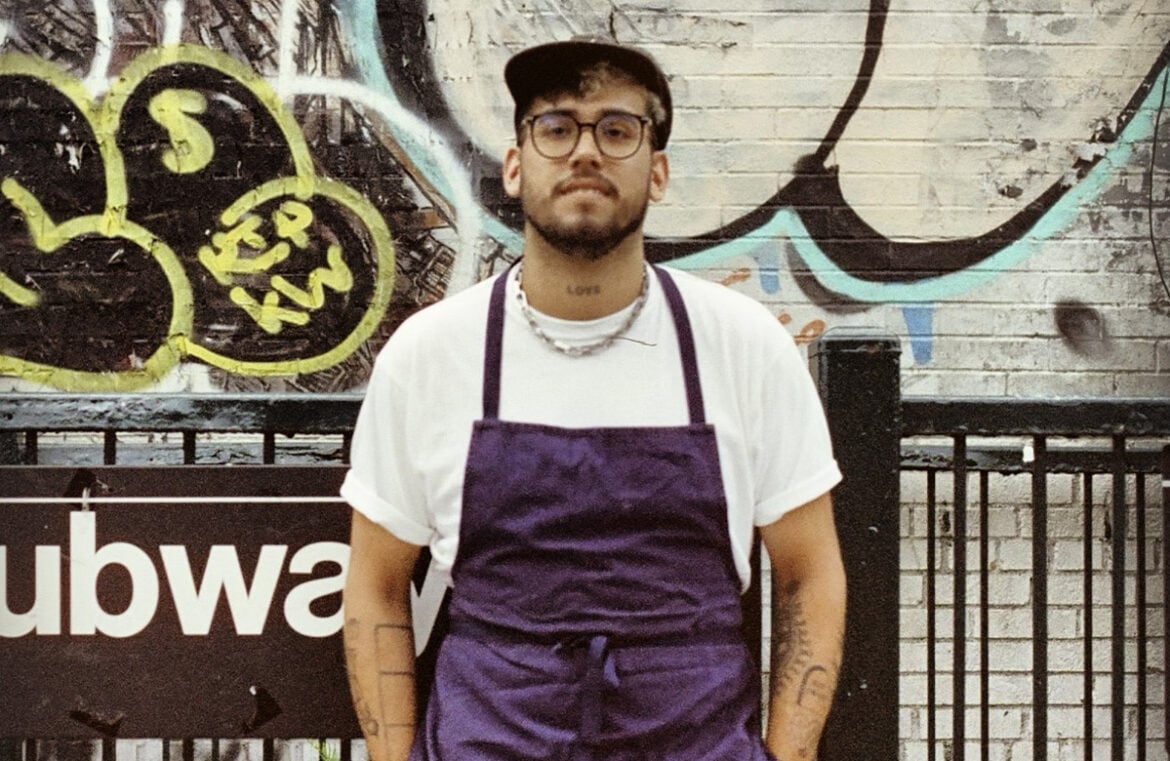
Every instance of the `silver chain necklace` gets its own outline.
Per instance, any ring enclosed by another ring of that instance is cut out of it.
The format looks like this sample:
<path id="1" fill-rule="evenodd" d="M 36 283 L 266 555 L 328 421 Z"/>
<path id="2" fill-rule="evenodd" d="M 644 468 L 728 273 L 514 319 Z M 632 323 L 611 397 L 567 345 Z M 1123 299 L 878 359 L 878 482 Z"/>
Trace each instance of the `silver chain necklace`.
<path id="1" fill-rule="evenodd" d="M 648 265 L 644 264 L 641 288 L 630 313 L 622 324 L 613 332 L 591 343 L 580 345 L 566 344 L 550 336 L 540 327 L 533 309 L 530 306 L 522 286 L 523 262 L 517 267 L 517 297 L 520 309 L 533 333 L 542 341 L 558 352 L 573 357 L 588 356 L 604 350 L 629 331 L 640 314 L 648 299 L 649 287 Z"/>

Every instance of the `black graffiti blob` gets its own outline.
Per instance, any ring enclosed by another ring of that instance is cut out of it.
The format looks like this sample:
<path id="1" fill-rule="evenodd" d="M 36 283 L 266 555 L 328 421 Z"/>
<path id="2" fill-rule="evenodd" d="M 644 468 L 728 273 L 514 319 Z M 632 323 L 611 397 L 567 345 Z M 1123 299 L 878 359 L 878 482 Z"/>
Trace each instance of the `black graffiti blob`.
<path id="1" fill-rule="evenodd" d="M 135 86 L 123 105 L 116 139 L 126 166 L 130 219 L 149 220 L 150 229 L 173 246 L 192 285 L 196 339 L 203 347 L 241 362 L 274 362 L 323 354 L 336 346 L 338 338 L 351 334 L 374 298 L 376 264 L 366 226 L 349 210 L 325 196 L 297 199 L 288 194 L 257 202 L 243 220 L 224 221 L 225 210 L 267 185 L 300 173 L 290 141 L 302 136 L 288 134 L 254 90 L 233 76 L 200 62 L 182 61 L 154 68 Z M 334 250 L 333 284 L 344 282 L 345 287 L 329 290 L 329 308 L 315 311 L 310 321 L 303 310 L 321 307 L 322 286 L 310 280 L 328 259 Z M 272 251 L 279 252 L 261 272 L 224 276 L 229 259 L 254 260 Z M 288 285 L 279 298 L 269 285 L 273 277 Z M 265 310 L 266 318 L 248 319 L 240 309 Z"/>
<path id="2" fill-rule="evenodd" d="M 0 274 L 11 283 L 10 295 L 18 288 L 23 297 L 0 296 L 0 354 L 55 368 L 96 372 L 129 370 L 167 341 L 173 291 L 162 270 L 147 250 L 122 237 L 108 237 L 95 230 L 72 238 L 48 252 L 38 248 L 29 227 L 50 220 L 59 225 L 76 218 L 101 215 L 106 205 L 106 168 L 90 123 L 75 103 L 48 82 L 27 74 L 0 73 L 0 175 L 5 191 L 0 197 Z M 12 197 L 34 198 L 39 209 L 19 208 Z"/>
<path id="3" fill-rule="evenodd" d="M 1110 336 L 1103 317 L 1097 310 L 1079 301 L 1071 300 L 1059 302 L 1054 309 L 1054 319 L 1058 330 L 1065 343 L 1075 352 L 1083 356 L 1100 357 L 1108 354 L 1111 347 Z"/>
<path id="4" fill-rule="evenodd" d="M 241 81 L 202 64 L 184 62 L 158 67 L 136 85 L 124 103 L 115 142 L 123 156 L 127 177 L 129 218 L 151 221 L 151 229 L 168 241 L 198 240 L 215 227 L 219 214 L 243 194 L 271 180 L 296 174 L 288 140 L 269 110 Z M 159 159 L 172 150 L 176 135 L 192 135 L 199 130 L 213 141 L 205 155 L 193 156 L 189 165 L 176 172 Z M 163 111 L 158 98 L 181 92 L 187 99 Z"/>

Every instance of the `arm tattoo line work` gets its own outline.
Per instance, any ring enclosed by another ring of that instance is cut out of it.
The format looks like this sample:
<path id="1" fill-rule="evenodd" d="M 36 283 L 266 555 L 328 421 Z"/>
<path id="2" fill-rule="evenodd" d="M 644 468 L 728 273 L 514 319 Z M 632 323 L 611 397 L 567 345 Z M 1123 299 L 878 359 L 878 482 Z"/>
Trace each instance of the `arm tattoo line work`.
<path id="1" fill-rule="evenodd" d="M 800 585 L 792 583 L 782 590 L 778 590 L 774 601 L 772 661 L 771 665 L 772 693 L 775 694 L 803 679 L 803 675 L 812 659 L 812 648 L 802 604 L 798 595 Z"/>
<path id="2" fill-rule="evenodd" d="M 774 602 L 773 625 L 773 648 L 771 690 L 773 696 L 794 691 L 793 709 L 787 718 L 785 730 L 795 747 L 798 759 L 814 758 L 827 707 L 832 703 L 838 663 L 826 665 L 816 662 L 812 638 L 798 583 L 794 582 L 783 589 L 778 589 Z"/>

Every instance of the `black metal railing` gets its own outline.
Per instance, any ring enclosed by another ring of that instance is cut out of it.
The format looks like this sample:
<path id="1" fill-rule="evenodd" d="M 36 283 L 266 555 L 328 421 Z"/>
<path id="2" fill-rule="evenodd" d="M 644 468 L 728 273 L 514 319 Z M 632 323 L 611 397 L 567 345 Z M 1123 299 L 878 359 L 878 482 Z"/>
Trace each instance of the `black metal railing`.
<path id="1" fill-rule="evenodd" d="M 1013 758 L 1070 757 L 1058 744 L 1077 743 L 1086 759 L 1107 756 L 1114 761 L 1155 757 L 1165 746 L 1166 695 L 1152 694 L 1159 675 L 1165 684 L 1166 632 L 1167 502 L 1158 503 L 1157 478 L 1168 471 L 1164 449 L 1170 442 L 1170 399 L 1090 400 L 903 399 L 900 395 L 899 343 L 889 337 L 830 331 L 811 349 L 811 360 L 846 479 L 833 496 L 849 580 L 850 603 L 840 690 L 820 754 L 821 760 L 922 758 L 997 758 L 995 742 L 1011 744 Z M 97 395 L 0 394 L 0 463 L 52 465 L 95 464 L 344 463 L 360 400 L 355 395 Z M 1027 592 L 1012 601 L 1014 616 L 1027 609 L 1025 633 L 1003 638 L 997 587 L 1006 580 L 991 525 L 1000 503 L 995 490 L 1023 481 L 1011 496 L 1013 514 L 1025 520 L 1011 546 L 1028 548 L 1014 570 Z M 237 741 L 161 740 L 161 761 L 237 755 Z M 56 741 L 0 741 L 0 761 L 65 758 Z M 1077 563 L 1064 562 L 1054 577 L 1052 534 L 1060 526 L 1060 553 L 1076 543 Z M 1006 675 L 1025 675 L 1029 687 L 1010 701 L 997 698 Z M 329 740 L 340 761 L 356 755 L 348 738 Z M 1075 484 L 1076 500 L 1049 492 L 1055 479 Z M 1009 702 L 1020 714 L 1017 728 L 997 726 Z M 262 743 L 265 761 L 281 756 L 281 740 Z M 99 739 L 102 761 L 113 761 L 118 743 Z M 903 601 L 904 587 L 921 584 L 922 598 Z M 1069 642 L 1074 642 L 1082 667 L 1068 667 Z M 1070 577 L 1078 576 L 1075 600 L 1066 594 Z M 1079 509 L 1077 531 L 1070 531 L 1067 515 Z M 1064 612 L 1080 627 L 1068 635 Z M 921 548 L 922 563 L 906 557 Z M 917 711 L 922 727 L 905 719 Z M 1068 698 L 1070 678 L 1078 694 Z"/>
<path id="2" fill-rule="evenodd" d="M 963 760 L 1010 757 L 1112 759 L 1166 758 L 1166 692 L 1154 690 L 1158 676 L 1165 685 L 1167 499 L 1159 494 L 1158 482 L 1170 469 L 1170 399 L 1039 400 L 899 398 L 898 345 L 893 339 L 846 332 L 826 335 L 814 351 L 814 361 L 846 478 L 835 500 L 850 579 L 850 621 L 840 703 L 833 722 L 871 722 L 846 744 L 842 758 L 866 757 L 866 747 L 881 749 L 867 757 Z M 1021 522 L 1014 535 L 996 538 L 991 524 L 995 490 L 1010 492 L 999 513 Z M 1056 478 L 1071 488 L 1058 497 L 1050 492 Z M 1010 557 L 995 556 L 995 544 Z"/>

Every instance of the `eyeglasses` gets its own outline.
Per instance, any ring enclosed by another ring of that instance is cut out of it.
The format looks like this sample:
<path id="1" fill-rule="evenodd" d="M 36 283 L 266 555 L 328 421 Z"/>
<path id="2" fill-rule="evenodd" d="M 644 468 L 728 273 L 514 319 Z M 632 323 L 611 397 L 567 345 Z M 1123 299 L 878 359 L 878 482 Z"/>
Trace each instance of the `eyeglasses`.
<path id="1" fill-rule="evenodd" d="M 549 159 L 560 159 L 568 156 L 577 148 L 583 129 L 588 128 L 592 130 L 595 143 L 602 155 L 615 159 L 627 159 L 638 151 L 643 141 L 646 127 L 651 121 L 648 117 L 622 112 L 610 112 L 593 123 L 580 122 L 565 112 L 552 111 L 529 117 L 522 122 L 528 125 L 534 148 L 542 156 Z"/>

